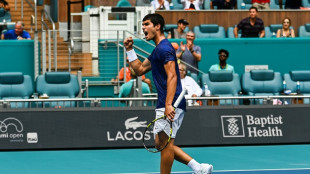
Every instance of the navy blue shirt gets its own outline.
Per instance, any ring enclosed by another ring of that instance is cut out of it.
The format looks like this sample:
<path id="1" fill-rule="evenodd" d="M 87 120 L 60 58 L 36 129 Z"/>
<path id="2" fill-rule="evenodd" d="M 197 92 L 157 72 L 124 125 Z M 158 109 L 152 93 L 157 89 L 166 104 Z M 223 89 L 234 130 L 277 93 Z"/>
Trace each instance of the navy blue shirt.
<path id="1" fill-rule="evenodd" d="M 264 30 L 264 23 L 262 19 L 258 18 L 256 18 L 255 24 L 252 26 L 250 23 L 250 18 L 248 17 L 244 19 L 240 21 L 240 22 L 237 26 L 238 29 L 241 30 L 241 37 L 259 37 L 259 33 Z"/>
<path id="2" fill-rule="evenodd" d="M 236 0 L 232 0 L 228 3 L 224 0 L 212 0 L 212 2 L 213 6 L 217 6 L 217 9 L 234 9 L 236 4 Z"/>
<path id="3" fill-rule="evenodd" d="M 166 39 L 164 39 L 159 43 L 148 58 L 148 59 L 151 63 L 153 80 L 157 90 L 158 94 L 157 108 L 165 108 L 165 105 L 167 93 L 167 75 L 165 70 L 164 65 L 170 61 L 174 61 L 176 66 L 175 67 L 175 71 L 177 75 L 177 83 L 176 92 L 173 101 L 173 105 L 176 100 L 182 91 L 182 88 L 177 60 L 175 51 L 170 42 Z M 185 99 L 184 97 L 178 107 L 179 108 L 183 109 L 185 112 L 186 108 L 186 104 Z"/>
<path id="4" fill-rule="evenodd" d="M 301 0 L 286 0 L 285 4 L 285 8 L 288 9 L 300 9 L 300 8 L 302 5 Z"/>
<path id="5" fill-rule="evenodd" d="M 18 35 L 16 35 L 15 30 L 8 30 L 8 31 L 4 33 L 4 38 L 7 40 L 17 40 Z M 25 39 L 27 39 L 31 38 L 30 34 L 28 32 L 24 31 L 23 31 L 21 35 L 19 36 Z"/>

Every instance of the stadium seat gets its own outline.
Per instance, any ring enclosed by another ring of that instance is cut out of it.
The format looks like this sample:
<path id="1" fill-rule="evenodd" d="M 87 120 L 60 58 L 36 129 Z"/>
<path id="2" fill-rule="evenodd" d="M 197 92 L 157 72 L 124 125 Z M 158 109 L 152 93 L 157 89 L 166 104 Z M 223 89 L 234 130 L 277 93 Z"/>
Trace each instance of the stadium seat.
<path id="1" fill-rule="evenodd" d="M 151 0 L 136 0 L 136 6 L 151 6 Z"/>
<path id="2" fill-rule="evenodd" d="M 227 30 L 227 38 L 234 38 L 234 27 L 228 27 Z M 241 35 L 241 30 L 239 30 L 238 32 L 238 36 L 240 39 Z"/>
<path id="3" fill-rule="evenodd" d="M 270 38 L 273 37 L 273 32 L 276 34 L 278 29 L 282 29 L 282 24 L 272 24 L 269 26 L 265 26 L 265 36 L 266 38 Z M 293 29 L 293 26 L 290 26 L 290 29 Z M 274 36 L 276 37 L 276 35 Z"/>
<path id="4" fill-rule="evenodd" d="M 222 71 L 210 71 L 206 74 L 203 74 L 201 78 L 202 84 L 207 84 L 210 91 L 211 91 L 211 95 L 222 97 L 226 96 L 238 96 L 241 89 L 240 80 L 239 75 L 228 70 L 224 70 Z M 238 104 L 238 100 L 220 100 L 219 104 L 223 105 Z"/>
<path id="5" fill-rule="evenodd" d="M 280 9 L 279 0 L 270 0 L 270 9 Z M 285 4 L 286 0 L 282 0 L 282 9 L 286 8 L 285 7 Z"/>
<path id="6" fill-rule="evenodd" d="M 3 21 L 7 22 L 11 22 L 11 16 L 10 12 L 4 10 L 4 8 L 0 8 L 0 22 L 5 22 Z"/>
<path id="7" fill-rule="evenodd" d="M 171 0 L 171 2 L 173 5 L 173 10 L 183 10 L 184 8 L 183 3 L 182 5 L 181 0 Z"/>
<path id="8" fill-rule="evenodd" d="M 308 70 L 303 71 L 299 70 L 301 71 L 290 71 L 289 73 L 285 73 L 283 77 L 286 82 L 286 88 L 287 90 L 291 90 L 292 93 L 296 93 L 297 91 L 297 81 L 301 82 L 300 83 L 300 92 L 303 96 L 304 95 L 310 96 L 310 71 Z M 304 102 L 305 104 L 309 104 L 309 98 L 304 98 Z"/>
<path id="9" fill-rule="evenodd" d="M 302 0 L 302 7 L 310 7 L 310 0 Z"/>
<path id="10" fill-rule="evenodd" d="M 9 99 L 29 99 L 30 97 L 33 93 L 33 82 L 30 76 L 28 75 L 24 75 L 23 73 L 19 72 L 2 72 L 4 73 L 0 73 L 0 97 L 2 100 Z M 28 102 L 24 103 L 25 102 L 13 102 L 9 105 L 13 108 L 22 108 L 27 107 L 29 106 Z"/>
<path id="11" fill-rule="evenodd" d="M 129 7 L 132 5 L 126 0 L 119 0 L 116 6 L 119 7 Z"/>
<path id="12" fill-rule="evenodd" d="M 216 24 L 202 24 L 198 26 L 196 26 L 193 28 L 193 32 L 195 33 L 196 38 L 225 38 L 225 32 L 224 27 L 220 26 L 219 26 Z"/>
<path id="13" fill-rule="evenodd" d="M 280 73 L 279 72 L 275 72 L 272 70 L 252 70 L 249 72 L 245 72 L 242 76 L 242 86 L 243 90 L 247 95 L 252 96 L 270 96 L 279 95 L 282 90 L 282 78 Z M 260 104 L 264 103 L 263 102 L 262 100 L 258 100 L 259 105 Z M 257 101 L 253 102 L 256 103 L 256 102 Z"/>
<path id="14" fill-rule="evenodd" d="M 310 23 L 308 23 L 304 25 L 299 27 L 299 37 L 310 37 Z"/>
<path id="15" fill-rule="evenodd" d="M 64 99 L 73 98 L 77 97 L 80 91 L 80 88 L 77 77 L 76 75 L 73 75 L 68 72 L 47 72 L 43 75 L 39 75 L 37 78 L 36 83 L 36 92 L 37 90 L 39 96 L 41 96 L 45 93 L 49 98 L 50 99 Z M 62 106 L 69 107 L 73 107 L 75 106 L 75 102 L 71 102 L 68 101 L 64 102 L 53 102 L 47 103 L 48 107 Z"/>
<path id="16" fill-rule="evenodd" d="M 178 27 L 178 25 L 176 24 L 165 24 L 164 29 L 164 33 L 166 37 L 168 35 L 168 31 L 171 31 L 171 33 L 173 29 L 177 29 Z M 187 26 L 184 31 L 184 32 L 188 32 L 189 31 L 189 27 Z"/>
<path id="17" fill-rule="evenodd" d="M 203 9 L 208 10 L 210 9 L 210 4 L 211 0 L 204 0 L 203 7 Z"/>
<path id="18" fill-rule="evenodd" d="M 237 0 L 237 3 L 238 9 L 243 9 L 241 7 L 241 3 L 245 3 L 245 9 L 250 9 L 248 8 L 252 7 L 252 1 L 250 0 Z"/>

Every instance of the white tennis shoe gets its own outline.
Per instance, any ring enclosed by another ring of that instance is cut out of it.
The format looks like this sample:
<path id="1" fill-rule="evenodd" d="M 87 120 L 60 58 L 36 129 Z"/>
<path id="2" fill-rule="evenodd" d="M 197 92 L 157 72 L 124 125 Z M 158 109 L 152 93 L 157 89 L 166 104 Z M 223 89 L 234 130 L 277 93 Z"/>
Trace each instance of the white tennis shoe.
<path id="1" fill-rule="evenodd" d="M 213 166 L 209 164 L 203 163 L 201 165 L 201 169 L 196 173 L 194 174 L 211 174 L 213 171 Z"/>

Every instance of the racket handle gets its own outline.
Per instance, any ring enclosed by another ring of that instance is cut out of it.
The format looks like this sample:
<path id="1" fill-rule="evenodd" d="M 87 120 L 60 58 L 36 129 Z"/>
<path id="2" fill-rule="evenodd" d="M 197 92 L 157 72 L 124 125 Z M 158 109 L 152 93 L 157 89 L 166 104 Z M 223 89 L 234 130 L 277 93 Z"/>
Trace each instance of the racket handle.
<path id="1" fill-rule="evenodd" d="M 175 102 L 173 106 L 175 108 L 177 108 L 184 96 L 186 92 L 186 89 L 184 89 L 179 96 Z"/>

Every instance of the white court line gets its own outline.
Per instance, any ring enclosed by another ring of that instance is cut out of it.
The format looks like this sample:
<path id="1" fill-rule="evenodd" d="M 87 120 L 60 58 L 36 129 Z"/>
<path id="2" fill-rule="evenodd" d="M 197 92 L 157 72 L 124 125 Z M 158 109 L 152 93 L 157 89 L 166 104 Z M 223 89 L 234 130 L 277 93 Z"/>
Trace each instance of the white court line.
<path id="1" fill-rule="evenodd" d="M 216 170 L 212 172 L 214 173 L 223 172 L 227 173 L 232 172 L 243 172 L 260 171 L 286 171 L 303 170 L 310 170 L 310 168 L 289 168 L 287 169 L 256 169 L 240 170 Z M 109 173 L 112 174 L 160 174 L 157 172 L 144 172 L 142 173 Z M 174 174 L 179 174 L 177 173 L 183 174 L 188 173 L 192 173 L 192 171 L 184 171 L 182 172 L 171 172 Z"/>

